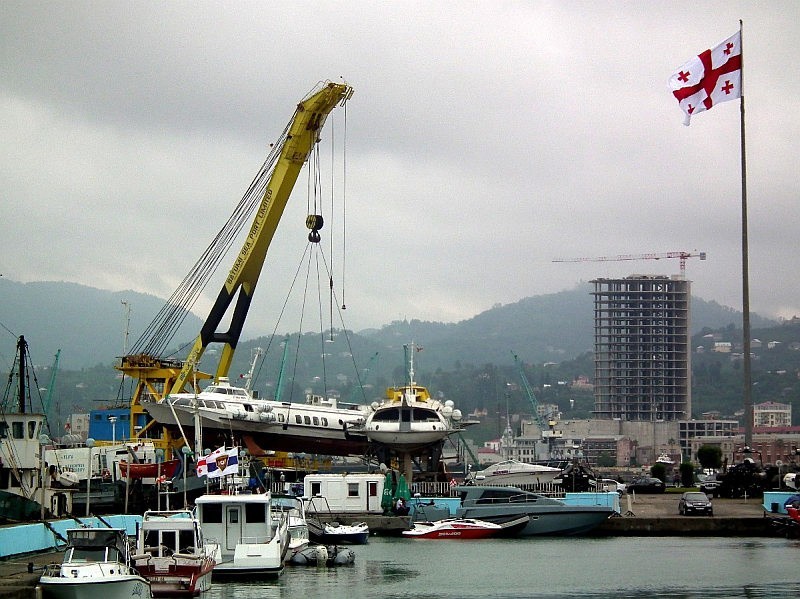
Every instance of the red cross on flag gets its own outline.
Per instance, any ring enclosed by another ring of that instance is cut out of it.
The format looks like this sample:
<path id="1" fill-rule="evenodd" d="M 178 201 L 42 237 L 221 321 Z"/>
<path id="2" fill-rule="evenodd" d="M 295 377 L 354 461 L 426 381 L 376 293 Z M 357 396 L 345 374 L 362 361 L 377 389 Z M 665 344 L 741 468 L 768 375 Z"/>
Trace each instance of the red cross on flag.
<path id="1" fill-rule="evenodd" d="M 718 103 L 741 98 L 741 32 L 739 31 L 710 50 L 706 50 L 680 67 L 668 80 L 674 95 L 685 114 L 684 124 L 688 126 L 691 115 L 710 109 Z"/>

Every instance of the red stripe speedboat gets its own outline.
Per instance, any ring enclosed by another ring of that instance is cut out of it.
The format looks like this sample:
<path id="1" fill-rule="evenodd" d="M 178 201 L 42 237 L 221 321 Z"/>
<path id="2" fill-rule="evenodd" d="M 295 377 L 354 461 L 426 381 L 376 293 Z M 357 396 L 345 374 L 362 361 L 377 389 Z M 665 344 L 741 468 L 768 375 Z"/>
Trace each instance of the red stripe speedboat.
<path id="1" fill-rule="evenodd" d="M 455 518 L 449 518 L 431 522 L 415 522 L 413 529 L 403 531 L 401 535 L 412 538 L 435 539 L 478 539 L 501 535 L 505 530 L 504 526 L 490 522 L 475 519 Z"/>

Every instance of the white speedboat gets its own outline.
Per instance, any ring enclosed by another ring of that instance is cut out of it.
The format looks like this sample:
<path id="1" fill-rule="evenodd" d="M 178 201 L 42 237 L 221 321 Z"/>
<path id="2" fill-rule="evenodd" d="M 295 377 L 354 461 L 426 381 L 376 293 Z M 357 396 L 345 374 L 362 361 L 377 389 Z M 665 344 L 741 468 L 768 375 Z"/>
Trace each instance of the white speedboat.
<path id="1" fill-rule="evenodd" d="M 211 587 L 212 572 L 215 564 L 214 559 L 206 553 L 200 522 L 191 510 L 180 510 L 176 511 L 145 511 L 136 541 L 136 554 L 132 556 L 132 561 L 138 572 L 150 582 L 153 597 L 197 596 Z"/>
<path id="2" fill-rule="evenodd" d="M 125 529 L 106 528 L 102 529 L 81 528 L 67 530 L 67 545 L 62 564 L 52 564 L 46 567 L 40 579 L 39 584 L 44 599 L 146 599 L 152 597 L 150 583 L 133 568 Z"/>
<path id="3" fill-rule="evenodd" d="M 477 484 L 493 485 L 497 484 L 502 485 L 509 484 L 513 485 L 528 484 L 544 484 L 553 483 L 555 478 L 561 474 L 562 469 L 539 464 L 532 464 L 511 459 L 499 462 L 479 471 L 470 472 L 466 479 L 469 482 Z"/>
<path id="4" fill-rule="evenodd" d="M 454 404 L 450 399 L 443 402 L 432 398 L 427 388 L 415 383 L 413 357 L 417 348 L 413 344 L 404 346 L 409 367 L 407 385 L 388 388 L 383 402 L 372 402 L 372 411 L 367 417 L 364 429 L 370 441 L 401 451 L 411 451 L 438 443 L 463 428 L 460 423 L 462 416 L 460 410 L 454 408 Z"/>
<path id="5" fill-rule="evenodd" d="M 357 544 L 365 544 L 368 542 L 370 533 L 368 524 L 364 522 L 355 522 L 348 524 L 344 524 L 337 522 L 322 522 L 314 518 L 309 518 L 308 523 L 310 537 L 316 542 L 328 545 L 348 544 L 352 545 Z"/>
<path id="6" fill-rule="evenodd" d="M 528 523 L 528 516 L 518 518 L 510 527 L 491 522 L 467 518 L 448 518 L 432 522 L 415 522 L 412 529 L 402 531 L 402 536 L 410 538 L 433 539 L 479 539 L 499 536 L 504 534 L 509 536 L 516 533 Z"/>
<path id="7" fill-rule="evenodd" d="M 273 494 L 271 499 L 273 518 L 280 517 L 286 517 L 288 520 L 289 542 L 289 548 L 286 559 L 287 561 L 291 561 L 292 555 L 305 549 L 309 544 L 309 529 L 305 512 L 305 504 L 301 498 L 293 495 Z"/>
<path id="8" fill-rule="evenodd" d="M 281 512 L 273 513 L 271 505 L 271 493 L 253 494 L 239 491 L 234 486 L 222 494 L 205 494 L 195 500 L 199 521 L 205 537 L 205 550 L 215 560 L 214 577 L 248 576 L 253 577 L 277 577 L 282 573 L 289 546 L 288 518 Z"/>

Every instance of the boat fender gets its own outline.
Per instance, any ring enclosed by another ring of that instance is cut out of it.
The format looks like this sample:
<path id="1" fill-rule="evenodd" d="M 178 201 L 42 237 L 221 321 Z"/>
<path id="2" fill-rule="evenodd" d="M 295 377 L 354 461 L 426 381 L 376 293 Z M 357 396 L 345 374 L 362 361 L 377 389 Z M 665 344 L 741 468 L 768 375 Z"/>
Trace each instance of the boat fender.
<path id="1" fill-rule="evenodd" d="M 322 566 L 326 565 L 328 559 L 329 553 L 327 547 L 323 545 L 316 548 L 316 556 L 317 560 L 316 561 L 317 565 L 321 565 Z"/>

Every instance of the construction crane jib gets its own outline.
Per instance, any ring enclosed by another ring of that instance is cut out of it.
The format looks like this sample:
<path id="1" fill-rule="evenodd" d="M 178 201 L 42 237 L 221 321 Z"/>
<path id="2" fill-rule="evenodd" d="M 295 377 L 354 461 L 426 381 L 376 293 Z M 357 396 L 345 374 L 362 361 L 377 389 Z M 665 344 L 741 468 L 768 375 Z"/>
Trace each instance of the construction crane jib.
<path id="1" fill-rule="evenodd" d="M 210 343 L 224 343 L 215 379 L 227 376 L 267 251 L 292 190 L 302 168 L 319 138 L 319 133 L 327 117 L 334 108 L 350 99 L 354 91 L 348 84 L 328 82 L 298 104 L 278 159 L 271 174 L 262 199 L 244 243 L 208 316 L 171 389 L 172 393 L 181 392 L 190 381 L 196 365 Z M 228 332 L 218 332 L 217 329 L 238 293 Z"/>
<path id="2" fill-rule="evenodd" d="M 615 256 L 591 257 L 587 257 L 571 259 L 555 259 L 551 262 L 574 262 L 597 261 L 614 261 L 641 260 L 680 259 L 680 276 L 685 279 L 685 266 L 687 258 L 697 257 L 701 260 L 706 260 L 707 256 L 706 252 L 701 252 L 673 251 L 675 252 L 634 254 L 619 255 Z"/>

